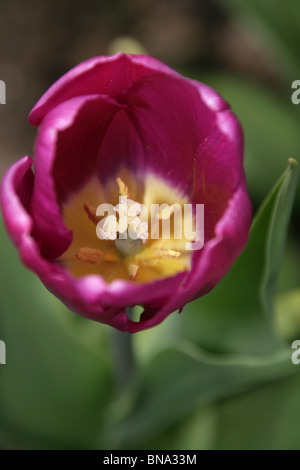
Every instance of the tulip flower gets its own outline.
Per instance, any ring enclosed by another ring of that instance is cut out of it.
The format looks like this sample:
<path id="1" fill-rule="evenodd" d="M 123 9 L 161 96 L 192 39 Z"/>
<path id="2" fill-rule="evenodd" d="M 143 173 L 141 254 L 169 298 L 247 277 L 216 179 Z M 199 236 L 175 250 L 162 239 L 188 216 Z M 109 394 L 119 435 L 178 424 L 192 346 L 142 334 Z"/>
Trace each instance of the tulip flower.
<path id="1" fill-rule="evenodd" d="M 135 332 L 157 325 L 172 312 L 183 309 L 185 304 L 209 292 L 227 272 L 247 241 L 251 218 L 251 206 L 247 192 L 243 167 L 243 141 L 241 127 L 228 105 L 214 90 L 201 83 L 185 78 L 154 58 L 120 53 L 111 57 L 96 57 L 80 64 L 64 75 L 42 96 L 29 115 L 29 122 L 38 127 L 33 160 L 27 155 L 10 167 L 4 176 L 1 187 L 1 204 L 5 226 L 25 265 L 37 274 L 46 287 L 74 312 L 124 331 Z M 196 232 L 200 230 L 195 216 L 197 205 L 204 205 L 204 239 L 200 249 L 188 249 L 188 241 L 195 242 L 184 235 L 178 238 L 173 227 L 177 209 L 189 204 L 193 209 L 186 218 Z M 144 309 L 138 322 L 127 317 L 126 309 L 138 305 Z M 161 225 L 168 221 L 171 226 L 169 238 L 161 236 Z M 108 215 L 100 212 L 108 203 L 113 211 Z M 155 216 L 150 217 L 152 205 L 160 207 Z M 156 238 L 152 224 L 153 220 L 156 225 Z M 121 211 L 126 217 L 126 224 L 121 216 Z"/>

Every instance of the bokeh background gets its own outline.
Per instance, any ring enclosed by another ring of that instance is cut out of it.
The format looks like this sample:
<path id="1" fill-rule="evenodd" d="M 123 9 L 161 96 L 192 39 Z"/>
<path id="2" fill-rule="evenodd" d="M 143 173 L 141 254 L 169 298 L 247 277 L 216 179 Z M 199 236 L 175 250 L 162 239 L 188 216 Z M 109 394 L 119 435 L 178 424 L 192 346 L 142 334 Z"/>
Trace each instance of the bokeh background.
<path id="1" fill-rule="evenodd" d="M 268 327 L 262 312 L 250 312 L 247 303 L 255 282 L 251 276 L 252 265 L 261 266 L 260 250 L 253 244 L 254 255 L 242 260 L 222 284 L 206 297 L 187 306 L 181 316 L 175 314 L 153 330 L 133 335 L 132 344 L 135 367 L 129 380 L 125 380 L 116 362 L 114 347 L 125 338 L 113 334 L 110 328 L 81 318 L 70 312 L 49 294 L 37 278 L 23 267 L 1 224 L 0 245 L 0 339 L 6 342 L 8 364 L 0 366 L 0 448 L 69 449 L 261 449 L 300 448 L 298 425 L 300 418 L 300 365 L 292 365 L 287 353 L 292 341 L 300 338 L 300 191 L 298 187 L 287 236 L 287 244 L 278 278 L 274 318 Z M 39 2 L 35 0 L 0 0 L 0 78 L 7 86 L 6 105 L 0 105 L 0 177 L 11 164 L 32 151 L 36 130 L 27 123 L 28 113 L 40 96 L 52 83 L 73 66 L 89 57 L 118 52 L 146 53 L 160 59 L 186 76 L 200 80 L 215 88 L 231 105 L 243 125 L 245 137 L 245 167 L 249 190 L 255 212 L 287 166 L 288 158 L 300 159 L 300 107 L 291 102 L 291 83 L 300 78 L 300 4 L 298 0 L 279 2 L 264 0 L 74 0 Z M 273 328 L 281 342 L 273 340 Z"/>

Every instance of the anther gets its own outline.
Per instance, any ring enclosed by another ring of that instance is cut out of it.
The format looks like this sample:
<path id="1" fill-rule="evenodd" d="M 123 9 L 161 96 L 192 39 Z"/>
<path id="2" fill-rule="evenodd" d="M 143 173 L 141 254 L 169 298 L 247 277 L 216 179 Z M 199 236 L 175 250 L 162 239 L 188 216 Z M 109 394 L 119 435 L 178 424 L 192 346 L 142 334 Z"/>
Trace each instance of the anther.
<path id="1" fill-rule="evenodd" d="M 129 197 L 129 192 L 128 188 L 120 177 L 117 177 L 116 180 L 117 183 L 119 188 L 119 194 L 120 196 Z"/>
<path id="2" fill-rule="evenodd" d="M 79 249 L 76 254 L 77 259 L 84 263 L 86 263 L 96 265 L 102 262 L 102 261 L 117 262 L 118 260 L 118 256 L 114 253 L 110 251 L 103 251 L 91 248 L 85 247 L 80 249 Z"/>

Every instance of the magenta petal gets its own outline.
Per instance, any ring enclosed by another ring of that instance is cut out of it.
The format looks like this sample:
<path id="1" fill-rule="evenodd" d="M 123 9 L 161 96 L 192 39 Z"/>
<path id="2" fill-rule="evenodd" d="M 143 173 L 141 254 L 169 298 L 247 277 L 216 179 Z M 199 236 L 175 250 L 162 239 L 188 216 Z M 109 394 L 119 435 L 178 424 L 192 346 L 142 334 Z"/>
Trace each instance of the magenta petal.
<path id="1" fill-rule="evenodd" d="M 90 178 L 96 174 L 97 156 L 103 137 L 112 118 L 120 107 L 112 99 L 96 95 L 91 95 L 71 99 L 54 108 L 45 118 L 39 129 L 35 145 L 35 183 L 31 206 L 31 210 L 34 215 L 35 225 L 35 237 L 43 241 L 42 250 L 44 255 L 51 260 L 60 256 L 68 247 L 72 239 L 72 234 L 65 226 L 62 219 L 59 201 L 66 199 L 68 195 L 80 188 Z M 99 114 L 102 118 L 99 123 Z"/>
<path id="2" fill-rule="evenodd" d="M 225 110 L 217 113 L 216 125 L 207 137 L 201 144 L 198 150 L 199 157 L 196 162 L 195 168 L 194 192 L 191 200 L 195 203 L 203 203 L 205 207 L 205 238 L 206 242 L 210 239 L 215 236 L 215 225 L 222 217 L 230 200 L 234 195 L 241 182 L 244 178 L 243 165 L 243 140 L 242 131 L 236 118 L 230 110 Z"/>
<path id="3" fill-rule="evenodd" d="M 216 116 L 206 105 L 199 95 L 198 90 L 182 77 L 176 76 L 167 76 L 163 74 L 158 74 L 140 78 L 123 96 L 123 101 L 128 105 L 128 113 L 137 129 L 142 142 L 147 163 L 147 168 L 170 180 L 171 184 L 180 187 L 182 191 L 188 194 L 193 190 L 193 171 L 198 153 L 198 149 L 200 145 L 215 126 Z M 186 167 L 190 167 L 190 171 L 186 172 Z"/>
<path id="4" fill-rule="evenodd" d="M 209 109 L 214 112 L 218 112 L 223 111 L 229 108 L 229 104 L 213 89 L 207 85 L 203 83 L 196 81 L 197 80 L 185 79 L 196 88 L 201 98 L 206 104 Z"/>
<path id="5" fill-rule="evenodd" d="M 27 212 L 32 195 L 33 183 L 32 161 L 30 156 L 24 157 L 9 168 L 4 177 L 1 184 L 1 188 L 0 199 L 3 217 L 6 228 L 12 240 L 17 247 L 20 244 L 23 234 L 31 232 L 32 226 L 32 221 Z"/>
<path id="6" fill-rule="evenodd" d="M 115 178 L 118 174 L 119 168 L 124 167 L 136 175 L 144 172 L 146 165 L 145 149 L 144 148 L 137 130 L 129 116 L 127 110 L 123 109 L 114 115 L 113 119 L 110 123 L 102 142 L 98 153 L 97 164 L 97 172 L 101 181 L 105 183 L 107 179 Z"/>
<path id="7" fill-rule="evenodd" d="M 120 93 L 127 90 L 134 82 L 143 76 L 159 72 L 177 75 L 174 71 L 156 59 L 147 56 L 141 55 L 130 56 L 122 53 L 119 53 L 111 57 L 103 56 L 92 58 L 80 64 L 72 69 L 51 86 L 34 107 L 29 116 L 30 123 L 34 125 L 39 125 L 47 113 L 53 108 L 59 104 L 73 97 L 91 94 L 105 94 L 116 99 Z"/>
<path id="8" fill-rule="evenodd" d="M 136 127 L 143 146 L 145 166 L 165 179 L 169 179 L 171 184 L 175 185 L 191 198 L 192 202 L 205 204 L 206 212 L 205 237 L 207 241 L 214 236 L 214 227 L 224 212 L 230 199 L 240 183 L 240 179 L 243 174 L 243 138 L 241 128 L 236 118 L 229 108 L 227 103 L 215 92 L 207 86 L 190 81 L 181 77 L 158 74 L 140 78 L 125 94 L 123 99 L 129 107 L 127 111 Z M 141 162 L 141 156 L 136 161 Z M 191 171 L 186 172 L 187 166 Z"/>

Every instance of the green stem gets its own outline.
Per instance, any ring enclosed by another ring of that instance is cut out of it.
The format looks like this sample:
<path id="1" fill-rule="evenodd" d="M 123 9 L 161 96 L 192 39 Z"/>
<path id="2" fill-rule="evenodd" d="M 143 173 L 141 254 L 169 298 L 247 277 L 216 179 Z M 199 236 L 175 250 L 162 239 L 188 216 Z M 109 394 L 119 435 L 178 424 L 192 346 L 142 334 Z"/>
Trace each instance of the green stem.
<path id="1" fill-rule="evenodd" d="M 127 332 L 122 332 L 116 329 L 112 329 L 112 348 L 113 360 L 115 367 L 115 385 L 117 394 L 121 394 L 124 390 L 131 379 L 135 364 L 132 343 L 132 335 Z M 127 311 L 128 318 L 130 318 L 132 311 L 131 307 Z"/>

